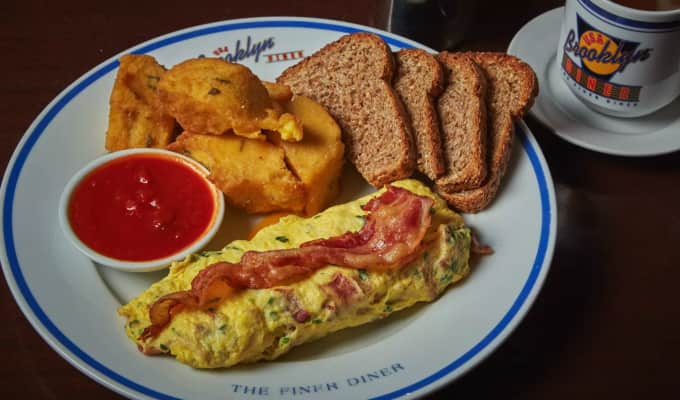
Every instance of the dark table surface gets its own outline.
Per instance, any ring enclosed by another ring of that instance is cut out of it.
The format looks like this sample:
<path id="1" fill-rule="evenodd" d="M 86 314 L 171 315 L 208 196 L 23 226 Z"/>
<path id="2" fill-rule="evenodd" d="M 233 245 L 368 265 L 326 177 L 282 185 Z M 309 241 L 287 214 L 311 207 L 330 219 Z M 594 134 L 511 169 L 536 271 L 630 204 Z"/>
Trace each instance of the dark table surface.
<path id="1" fill-rule="evenodd" d="M 552 266 L 543 289 L 526 318 L 500 348 L 470 373 L 435 394 L 435 398 L 524 398 L 528 399 L 637 398 L 673 398 L 680 390 L 676 364 L 680 358 L 680 308 L 676 300 L 680 279 L 680 258 L 675 251 L 680 242 L 680 153 L 637 159 L 604 155 L 578 148 L 561 140 L 530 116 L 526 119 L 542 148 L 553 175 L 559 211 L 558 234 Z M 115 2 L 10 0 L 0 4 L 0 122 L 0 162 L 4 169 L 18 141 L 38 113 L 67 85 L 94 66 L 129 47 L 162 34 L 190 26 L 227 19 L 274 15 L 310 16 L 337 19 L 383 28 L 385 23 L 385 1 L 320 2 L 311 0 L 230 2 L 224 1 L 169 2 L 120 0 Z M 71 398 L 120 398 L 116 394 L 86 377 L 52 351 L 25 320 L 3 280 L 0 284 L 0 308 L 5 321 L 0 332 L 1 376 L 0 398 L 52 399 Z M 517 29 L 539 14 L 562 4 L 556 1 L 520 0 L 516 2 L 479 0 L 473 22 L 456 48 L 479 50 L 505 50 Z"/>

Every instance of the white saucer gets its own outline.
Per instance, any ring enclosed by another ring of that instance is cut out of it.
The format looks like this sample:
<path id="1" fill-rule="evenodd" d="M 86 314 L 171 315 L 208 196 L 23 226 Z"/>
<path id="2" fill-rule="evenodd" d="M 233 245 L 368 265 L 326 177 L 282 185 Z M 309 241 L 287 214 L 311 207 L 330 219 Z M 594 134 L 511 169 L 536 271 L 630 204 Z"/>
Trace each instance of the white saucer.
<path id="1" fill-rule="evenodd" d="M 648 156 L 669 153 L 680 149 L 680 98 L 662 109 L 650 115 L 634 119 L 615 118 L 593 111 L 577 99 L 559 75 L 563 73 L 555 61 L 560 32 L 561 20 L 565 8 L 560 7 L 536 17 L 519 30 L 509 45 L 508 53 L 523 59 L 535 70 L 539 82 L 540 92 L 531 111 L 534 116 L 547 126 L 551 127 L 558 136 L 571 143 L 585 148 L 603 153 L 626 156 Z"/>

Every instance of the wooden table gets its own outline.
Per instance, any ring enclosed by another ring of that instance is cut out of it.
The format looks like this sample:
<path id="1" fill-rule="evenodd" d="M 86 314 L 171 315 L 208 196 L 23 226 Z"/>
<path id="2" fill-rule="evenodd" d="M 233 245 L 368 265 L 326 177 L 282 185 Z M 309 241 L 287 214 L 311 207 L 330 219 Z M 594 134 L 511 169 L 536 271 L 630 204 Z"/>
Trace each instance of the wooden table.
<path id="1" fill-rule="evenodd" d="M 560 140 L 530 116 L 527 121 L 540 143 L 555 181 L 559 213 L 558 238 L 551 270 L 543 289 L 524 321 L 496 352 L 466 376 L 437 393 L 436 398 L 521 398 L 528 399 L 671 398 L 680 391 L 676 365 L 680 357 L 680 307 L 676 304 L 680 277 L 680 258 L 676 253 L 680 238 L 680 153 L 657 157 L 634 159 L 610 156 L 587 151 Z M 142 41 L 188 26 L 226 19 L 273 15 L 293 15 L 332 18 L 380 27 L 385 23 L 384 2 L 354 0 L 329 3 L 311 0 L 230 2 L 224 1 L 169 2 L 120 0 L 116 2 L 9 0 L 0 4 L 0 122 L 0 161 L 5 167 L 18 141 L 37 114 L 67 85 L 101 61 Z M 3 279 L 0 290 L 0 313 L 6 319 L 0 332 L 0 355 L 1 398 L 88 399 L 121 398 L 83 375 L 62 359 L 35 333 L 17 307 Z M 462 49 L 505 50 L 514 33 L 530 19 L 561 4 L 555 1 L 528 0 L 515 2 L 480 0 L 476 20 L 460 45 Z"/>

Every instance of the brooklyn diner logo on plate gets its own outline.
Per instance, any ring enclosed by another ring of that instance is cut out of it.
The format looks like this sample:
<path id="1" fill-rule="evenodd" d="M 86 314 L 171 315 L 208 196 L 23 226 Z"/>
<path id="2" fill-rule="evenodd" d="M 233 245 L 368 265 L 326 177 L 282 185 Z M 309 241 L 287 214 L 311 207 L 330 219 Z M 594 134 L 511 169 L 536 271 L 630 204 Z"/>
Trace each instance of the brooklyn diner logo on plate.
<path id="1" fill-rule="evenodd" d="M 249 35 L 242 39 L 238 39 L 232 44 L 226 44 L 216 48 L 208 55 L 200 53 L 199 58 L 210 57 L 219 57 L 226 61 L 236 63 L 244 62 L 246 60 L 251 60 L 257 63 L 261 61 L 268 63 L 302 59 L 304 56 L 303 50 L 298 50 L 278 52 L 274 50 L 276 43 L 274 37 L 258 38 L 254 39 Z"/>

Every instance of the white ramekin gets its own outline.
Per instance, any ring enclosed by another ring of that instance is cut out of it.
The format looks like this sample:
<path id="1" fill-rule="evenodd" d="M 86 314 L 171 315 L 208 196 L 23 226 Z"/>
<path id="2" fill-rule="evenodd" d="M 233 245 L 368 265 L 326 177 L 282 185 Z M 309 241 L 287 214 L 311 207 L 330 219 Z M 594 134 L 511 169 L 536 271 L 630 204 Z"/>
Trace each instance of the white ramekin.
<path id="1" fill-rule="evenodd" d="M 195 160 L 181 154 L 161 149 L 139 148 L 112 152 L 93 160 L 77 172 L 67 183 L 62 193 L 59 204 L 59 219 L 63 232 L 78 250 L 98 264 L 129 272 L 145 272 L 159 270 L 168 266 L 171 262 L 183 259 L 189 255 L 199 251 L 214 237 L 222 223 L 225 207 L 224 196 L 208 178 L 209 171 Z M 189 166 L 208 183 L 213 193 L 215 209 L 212 220 L 208 228 L 193 243 L 177 252 L 162 258 L 145 261 L 130 261 L 117 259 L 106 256 L 94 250 L 81 241 L 72 229 L 68 215 L 68 209 L 72 193 L 82 180 L 97 168 L 113 160 L 134 154 L 149 154 L 158 155 L 179 160 Z"/>

